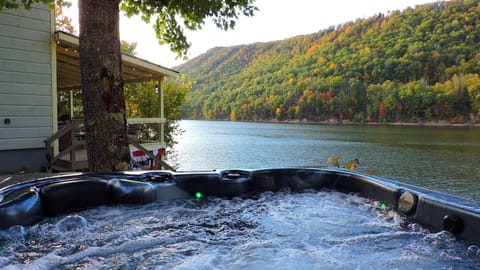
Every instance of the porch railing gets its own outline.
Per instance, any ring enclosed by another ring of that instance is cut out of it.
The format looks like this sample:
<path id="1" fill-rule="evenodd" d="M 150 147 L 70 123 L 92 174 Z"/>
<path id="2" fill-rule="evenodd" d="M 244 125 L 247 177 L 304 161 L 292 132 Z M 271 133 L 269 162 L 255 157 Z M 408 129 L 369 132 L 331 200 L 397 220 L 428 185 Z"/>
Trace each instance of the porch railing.
<path id="1" fill-rule="evenodd" d="M 83 124 L 83 120 L 73 120 L 64 126 L 51 136 L 44 140 L 46 150 L 47 172 L 52 172 L 52 170 L 65 171 L 80 171 L 88 169 L 88 161 L 86 157 L 86 146 L 84 138 L 84 133 L 80 131 Z M 135 136 L 129 136 L 129 143 L 137 149 L 143 152 L 151 159 L 157 162 L 163 168 L 173 171 L 175 171 L 175 169 L 160 158 L 156 156 L 150 151 L 141 145 Z M 60 148 L 58 155 L 57 153 L 55 156 L 53 144 L 58 141 Z M 132 163 L 143 169 L 147 169 L 138 164 L 132 159 Z M 67 155 L 69 155 L 68 159 L 62 158 Z M 85 150 L 81 154 L 81 150 Z"/>
<path id="2" fill-rule="evenodd" d="M 48 172 L 52 172 L 53 169 L 61 170 L 65 168 L 75 171 L 80 170 L 85 170 L 88 166 L 88 162 L 84 159 L 80 159 L 77 150 L 86 149 L 85 142 L 79 138 L 74 137 L 79 135 L 83 121 L 73 120 L 64 126 L 51 136 L 44 141 L 46 149 L 47 169 Z M 59 143 L 60 152 L 55 156 L 53 144 L 58 141 Z M 67 159 L 63 159 L 61 158 L 67 155 L 71 156 Z"/>

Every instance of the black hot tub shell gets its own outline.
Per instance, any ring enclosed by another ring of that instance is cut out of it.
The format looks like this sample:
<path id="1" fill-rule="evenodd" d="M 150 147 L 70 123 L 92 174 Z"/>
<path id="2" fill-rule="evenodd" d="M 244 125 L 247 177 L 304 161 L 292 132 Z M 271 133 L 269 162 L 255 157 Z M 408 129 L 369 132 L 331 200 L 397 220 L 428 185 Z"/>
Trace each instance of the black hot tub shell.
<path id="1" fill-rule="evenodd" d="M 221 196 L 225 197 L 246 196 L 266 191 L 276 191 L 287 187 L 296 193 L 306 189 L 329 189 L 349 193 L 354 193 L 378 202 L 398 212 L 412 222 L 418 223 L 434 231 L 446 230 L 454 234 L 458 238 L 480 245 L 480 202 L 387 179 L 339 169 L 277 168 L 279 169 L 245 170 L 228 170 L 209 172 L 184 172 L 154 171 L 99 174 L 78 174 L 39 179 L 10 185 L 4 183 L 0 190 L 0 229 L 4 229 L 17 225 L 33 225 L 44 218 L 100 205 L 131 204 L 145 204 L 160 200 L 192 198 L 198 193 L 204 196 Z"/>

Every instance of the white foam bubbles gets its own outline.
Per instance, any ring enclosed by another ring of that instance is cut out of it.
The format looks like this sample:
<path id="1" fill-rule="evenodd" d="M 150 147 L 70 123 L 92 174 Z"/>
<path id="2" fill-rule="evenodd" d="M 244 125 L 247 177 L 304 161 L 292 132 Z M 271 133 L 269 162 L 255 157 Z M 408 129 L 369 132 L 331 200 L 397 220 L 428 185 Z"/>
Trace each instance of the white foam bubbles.
<path id="1" fill-rule="evenodd" d="M 87 220 L 83 217 L 79 215 L 69 215 L 59 221 L 55 224 L 55 229 L 61 232 L 76 230 L 80 229 L 85 228 L 88 224 Z"/>
<path id="2" fill-rule="evenodd" d="M 39 225 L 24 228 L 19 244 L 7 243 L 8 250 L 3 250 L 0 257 L 16 258 L 3 263 L 12 267 L 47 269 L 57 268 L 84 269 L 100 268 L 161 269 L 242 269 L 249 268 L 278 269 L 315 268 L 319 269 L 338 268 L 350 269 L 360 268 L 377 269 L 408 268 L 438 269 L 451 267 L 467 268 L 480 261 L 477 247 L 469 247 L 455 240 L 447 233 L 430 233 L 417 224 L 404 225 L 405 220 L 392 211 L 377 208 L 372 201 L 354 195 L 324 191 L 308 191 L 301 193 L 281 192 L 268 192 L 248 198 L 234 198 L 230 200 L 210 197 L 197 201 L 193 198 L 188 200 L 163 201 L 141 206 L 134 205 L 113 207 L 101 207 L 80 212 L 75 215 L 52 218 Z"/>

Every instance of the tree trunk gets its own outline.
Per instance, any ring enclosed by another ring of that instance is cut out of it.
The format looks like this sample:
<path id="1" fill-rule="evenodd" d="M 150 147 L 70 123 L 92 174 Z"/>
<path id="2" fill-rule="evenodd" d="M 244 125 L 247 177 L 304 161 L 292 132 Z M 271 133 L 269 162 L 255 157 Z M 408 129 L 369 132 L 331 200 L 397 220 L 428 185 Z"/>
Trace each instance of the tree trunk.
<path id="1" fill-rule="evenodd" d="M 107 172 L 123 170 L 128 170 L 130 159 L 126 126 L 125 105 L 121 67 L 121 56 L 119 30 L 119 0 L 80 0 L 79 5 L 80 37 L 79 35 L 80 64 L 83 92 L 83 99 L 87 152 L 89 164 L 89 170 L 93 172 Z"/>

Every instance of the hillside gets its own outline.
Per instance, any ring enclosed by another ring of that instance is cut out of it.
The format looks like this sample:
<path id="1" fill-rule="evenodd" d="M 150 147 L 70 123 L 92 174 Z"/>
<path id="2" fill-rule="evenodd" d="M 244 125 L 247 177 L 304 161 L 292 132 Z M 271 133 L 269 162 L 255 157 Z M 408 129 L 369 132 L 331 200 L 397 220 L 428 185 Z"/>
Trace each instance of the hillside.
<path id="1" fill-rule="evenodd" d="M 387 15 L 380 14 L 376 16 L 347 23 L 311 34 L 273 42 L 214 48 L 178 67 L 194 84 L 185 106 L 185 118 L 245 120 L 298 120 L 321 121 L 332 119 L 341 120 L 382 122 L 427 120 L 446 120 L 454 122 L 477 121 L 480 103 L 480 1 L 461 1 L 439 2 L 399 11 L 394 11 Z"/>

